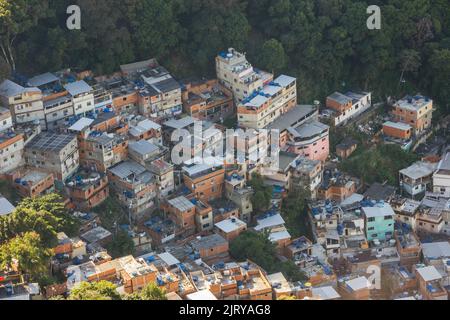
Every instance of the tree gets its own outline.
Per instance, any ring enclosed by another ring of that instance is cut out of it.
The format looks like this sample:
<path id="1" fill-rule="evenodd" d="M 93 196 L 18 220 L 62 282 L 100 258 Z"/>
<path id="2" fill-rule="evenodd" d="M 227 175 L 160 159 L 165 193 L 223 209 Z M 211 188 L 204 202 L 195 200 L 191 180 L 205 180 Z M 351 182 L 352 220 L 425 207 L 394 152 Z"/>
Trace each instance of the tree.
<path id="1" fill-rule="evenodd" d="M 44 196 L 33 198 L 26 198 L 22 200 L 19 204 L 16 209 L 31 209 L 37 211 L 45 211 L 49 213 L 54 216 L 57 223 L 56 228 L 67 233 L 69 235 L 77 235 L 78 231 L 78 224 L 75 218 L 71 215 L 69 213 L 65 206 L 65 205 L 61 196 L 55 193 L 44 195 Z"/>
<path id="2" fill-rule="evenodd" d="M 264 43 L 261 49 L 258 59 L 260 66 L 274 73 L 278 73 L 286 67 L 287 63 L 287 57 L 284 49 L 282 43 L 275 39 L 270 39 Z"/>
<path id="3" fill-rule="evenodd" d="M 305 273 L 301 271 L 299 267 L 291 260 L 286 261 L 280 264 L 280 270 L 286 277 L 289 281 L 294 282 L 300 281 L 304 282 L 308 280 L 308 278 Z"/>
<path id="4" fill-rule="evenodd" d="M 163 300 L 167 300 L 166 294 L 165 290 L 158 287 L 156 283 L 151 283 L 147 285 L 147 286 L 143 288 L 141 292 L 131 294 L 124 297 L 125 300 L 146 300 L 150 301 Z"/>
<path id="5" fill-rule="evenodd" d="M 276 271 L 276 255 L 275 246 L 268 238 L 267 234 L 252 232 L 254 231 L 248 231 L 243 233 L 233 241 L 230 246 L 230 252 L 233 258 L 239 261 L 250 260 L 256 263 L 268 272 Z"/>
<path id="6" fill-rule="evenodd" d="M 133 241 L 126 231 L 120 230 L 114 237 L 112 242 L 108 244 L 106 249 L 107 249 L 109 254 L 114 258 L 122 257 L 126 255 L 133 255 L 135 251 L 135 246 Z"/>
<path id="7" fill-rule="evenodd" d="M 70 294 L 67 300 L 121 300 L 121 295 L 116 291 L 117 287 L 113 283 L 106 281 L 101 281 L 97 282 L 83 282 L 78 285 L 72 289 Z"/>
<path id="8" fill-rule="evenodd" d="M 11 215 L 7 217 L 8 221 L 8 236 L 11 237 L 12 235 L 24 233 L 31 231 L 35 232 L 39 235 L 43 245 L 47 248 L 51 248 L 57 246 L 57 237 L 58 223 L 56 217 L 47 211 L 37 211 L 30 208 L 18 207 Z"/>
<path id="9" fill-rule="evenodd" d="M 37 198 L 27 198 L 21 201 L 17 206 L 14 212 L 8 216 L 0 218 L 0 243 L 7 240 L 17 234 L 33 231 L 39 234 L 43 245 L 48 248 L 54 248 L 57 244 L 57 233 L 63 231 L 70 235 L 75 234 L 78 229 L 78 225 L 74 218 L 68 213 L 59 195 L 51 194 Z"/>
<path id="10" fill-rule="evenodd" d="M 262 212 L 268 209 L 270 205 L 272 196 L 272 190 L 270 186 L 266 186 L 261 176 L 257 174 L 252 174 L 252 178 L 249 182 L 249 186 L 251 186 L 254 192 L 251 200 L 254 211 L 258 212 Z"/>
<path id="11" fill-rule="evenodd" d="M 39 280 L 44 275 L 48 273 L 49 269 L 50 259 L 53 255 L 52 250 L 43 247 L 40 236 L 34 232 L 27 232 L 12 239 L 0 246 L 0 269 L 8 269 L 12 268 L 16 260 L 20 272 L 31 277 L 32 280 Z"/>
<path id="12" fill-rule="evenodd" d="M 391 185 L 398 185 L 398 171 L 409 166 L 414 162 L 418 160 L 418 156 L 412 153 L 402 150 L 400 146 L 388 144 L 389 145 L 381 145 L 375 148 L 365 150 L 365 151 L 342 162 L 339 166 L 341 170 L 354 176 L 361 177 L 364 183 L 372 184 L 373 182 L 383 183 L 387 182 Z"/>
<path id="13" fill-rule="evenodd" d="M 287 198 L 283 200 L 282 211 L 282 215 L 286 221 L 286 225 L 288 230 L 293 237 L 298 237 L 303 235 L 309 238 L 313 237 L 312 236 L 312 232 L 309 226 L 307 201 L 311 199 L 311 192 L 307 188 L 301 187 L 297 187 L 289 193 Z"/>
<path id="14" fill-rule="evenodd" d="M 179 42 L 179 34 L 182 32 L 173 11 L 173 1 L 159 0 L 152 1 L 138 0 L 134 6 L 130 15 L 134 16 L 131 22 L 133 39 L 137 46 L 137 51 L 142 53 L 142 58 L 154 57 L 159 58 L 168 54 Z"/>
<path id="15" fill-rule="evenodd" d="M 0 47 L 3 58 L 10 67 L 13 72 L 16 70 L 16 65 L 14 51 L 14 45 L 17 37 L 28 30 L 37 25 L 38 21 L 47 14 L 48 6 L 48 0 L 0 0 L 0 38 L 1 40 Z"/>

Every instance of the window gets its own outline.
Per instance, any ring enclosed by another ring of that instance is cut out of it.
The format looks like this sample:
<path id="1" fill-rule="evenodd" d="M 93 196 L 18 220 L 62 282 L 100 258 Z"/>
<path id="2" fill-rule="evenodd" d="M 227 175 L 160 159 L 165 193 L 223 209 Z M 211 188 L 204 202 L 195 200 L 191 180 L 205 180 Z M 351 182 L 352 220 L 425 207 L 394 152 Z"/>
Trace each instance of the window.
<path id="1" fill-rule="evenodd" d="M 369 219 L 368 217 L 368 222 L 374 222 L 375 220 L 375 218 L 374 217 L 370 217 Z"/>
<path id="2" fill-rule="evenodd" d="M 374 231 L 375 228 L 374 227 L 370 227 L 369 226 L 368 231 Z"/>

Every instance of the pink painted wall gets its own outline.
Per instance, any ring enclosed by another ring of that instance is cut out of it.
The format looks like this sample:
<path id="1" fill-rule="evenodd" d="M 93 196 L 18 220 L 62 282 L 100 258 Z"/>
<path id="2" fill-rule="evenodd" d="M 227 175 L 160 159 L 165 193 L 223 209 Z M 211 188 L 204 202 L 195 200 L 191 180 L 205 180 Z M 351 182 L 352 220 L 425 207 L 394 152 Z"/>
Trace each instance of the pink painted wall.
<path id="1" fill-rule="evenodd" d="M 329 137 L 328 135 L 324 138 L 320 138 L 313 141 L 307 145 L 305 149 L 301 149 L 300 147 L 291 146 L 288 151 L 310 158 L 308 159 L 315 160 L 326 161 L 329 155 L 330 150 L 329 141 Z M 302 146 L 305 147 L 305 145 Z"/>

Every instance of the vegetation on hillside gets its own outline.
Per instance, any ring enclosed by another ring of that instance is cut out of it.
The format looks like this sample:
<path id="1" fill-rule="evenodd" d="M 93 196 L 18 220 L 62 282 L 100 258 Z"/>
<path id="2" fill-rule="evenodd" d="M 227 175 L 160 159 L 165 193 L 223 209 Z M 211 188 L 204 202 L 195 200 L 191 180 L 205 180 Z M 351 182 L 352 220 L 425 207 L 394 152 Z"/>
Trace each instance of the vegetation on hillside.
<path id="1" fill-rule="evenodd" d="M 375 182 L 383 183 L 386 182 L 391 185 L 398 185 L 398 171 L 409 166 L 416 161 L 419 160 L 417 155 L 404 151 L 398 145 L 388 144 L 364 150 L 344 161 L 340 165 L 340 169 L 354 176 L 361 178 L 364 183 L 371 184 Z"/>
<path id="2" fill-rule="evenodd" d="M 57 233 L 61 231 L 72 232 L 76 224 L 73 219 L 64 207 L 60 197 L 55 194 L 51 194 L 33 199 L 27 198 L 20 202 L 16 209 L 12 214 L 0 217 L 0 269 L 13 269 L 17 266 L 22 275 L 27 276 L 29 280 L 41 282 L 48 282 L 50 266 L 50 260 L 53 254 L 52 250 L 57 244 Z"/>
<path id="3" fill-rule="evenodd" d="M 293 261 L 280 262 L 277 257 L 276 248 L 274 244 L 268 239 L 268 235 L 263 233 L 257 233 L 253 231 L 248 231 L 243 233 L 230 244 L 230 252 L 233 258 L 237 261 L 243 261 L 250 260 L 263 268 L 267 273 L 282 272 L 290 281 L 302 281 L 306 280 L 306 277 L 294 263 Z"/>
<path id="4" fill-rule="evenodd" d="M 434 97 L 447 114 L 450 96 L 450 3 L 446 0 L 249 0 L 212 1 L 208 0 L 116 0 L 101 1 L 79 0 L 0 0 L 0 32 L 2 36 L 0 72 L 4 75 L 13 68 L 26 75 L 33 75 L 39 72 L 55 71 L 68 67 L 78 70 L 90 69 L 99 74 L 116 72 L 120 64 L 129 63 L 140 59 L 157 58 L 179 78 L 197 76 L 202 77 L 215 75 L 214 58 L 217 53 L 230 47 L 247 52 L 250 60 L 258 67 L 277 72 L 286 72 L 298 78 L 300 100 L 307 103 L 324 97 L 336 90 L 358 89 L 374 91 L 376 99 L 418 91 Z M 381 30 L 369 30 L 366 26 L 368 5 L 380 5 L 382 17 Z M 66 8 L 74 3 L 81 7 L 81 30 L 68 30 Z"/>

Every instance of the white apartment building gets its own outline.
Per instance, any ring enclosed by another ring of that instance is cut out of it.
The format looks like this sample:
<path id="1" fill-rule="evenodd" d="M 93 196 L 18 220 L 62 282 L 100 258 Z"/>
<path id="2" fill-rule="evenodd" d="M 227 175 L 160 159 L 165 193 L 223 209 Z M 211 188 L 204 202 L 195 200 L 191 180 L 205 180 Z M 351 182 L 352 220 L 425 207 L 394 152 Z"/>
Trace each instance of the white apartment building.
<path id="1" fill-rule="evenodd" d="M 70 117 L 74 116 L 74 107 L 73 103 L 72 98 L 69 94 L 66 94 L 62 96 L 50 96 L 44 99 L 45 121 L 46 121 L 47 129 L 51 130 L 59 126 L 69 119 Z"/>
<path id="2" fill-rule="evenodd" d="M 13 123 L 11 114 L 10 110 L 6 108 L 0 107 L 0 132 L 2 132 L 9 129 L 13 126 Z"/>
<path id="3" fill-rule="evenodd" d="M 93 92 L 94 92 L 93 88 L 86 83 L 86 82 L 82 80 L 71 83 L 66 84 L 64 87 L 68 92 L 71 97 L 74 108 L 74 115 L 86 115 L 86 113 L 92 112 L 95 108 L 94 96 Z"/>
<path id="4" fill-rule="evenodd" d="M 247 60 L 245 54 L 237 52 L 235 49 L 231 48 L 226 52 L 220 53 L 216 58 L 216 73 L 220 83 L 232 91 L 236 102 L 240 102 L 256 91 L 262 90 L 265 85 L 271 82 L 273 78 L 273 74 L 253 68 L 251 64 Z"/>
<path id="5" fill-rule="evenodd" d="M 2 174 L 15 169 L 21 165 L 23 161 L 24 139 L 22 135 L 18 135 L 10 132 L 0 133 L 0 174 Z"/>
<path id="6" fill-rule="evenodd" d="M 77 137 L 74 135 L 47 133 L 42 133 L 33 139 L 26 145 L 24 155 L 25 161 L 27 165 L 45 170 L 48 172 L 54 173 L 56 179 L 60 181 L 64 181 L 74 173 L 76 172 L 79 167 L 79 155 Z"/>
<path id="7" fill-rule="evenodd" d="M 450 152 L 445 155 L 445 156 L 441 161 L 438 166 L 436 171 L 433 176 L 433 192 L 441 195 L 445 197 L 450 197 Z"/>
<path id="8" fill-rule="evenodd" d="M 338 126 L 343 125 L 348 121 L 356 117 L 369 109 L 372 105 L 372 100 L 371 93 L 363 92 L 365 93 L 358 93 L 350 92 L 343 94 L 336 92 L 327 98 L 327 108 L 328 108 L 333 110 L 332 121 L 334 126 Z"/>
<path id="9" fill-rule="evenodd" d="M 266 85 L 260 90 L 253 93 L 242 101 L 238 106 L 237 110 L 239 127 L 261 129 L 267 127 L 276 120 L 283 114 L 287 112 L 297 105 L 297 92 L 296 79 L 285 75 L 278 76 L 278 78 Z"/>
<path id="10" fill-rule="evenodd" d="M 39 123 L 45 127 L 45 121 L 44 108 L 42 100 L 43 95 L 40 89 L 35 87 L 25 88 L 9 80 L 6 80 L 0 84 L 0 94 L 1 102 L 6 106 L 8 106 L 13 117 L 15 123 L 19 124 L 33 122 Z"/>

